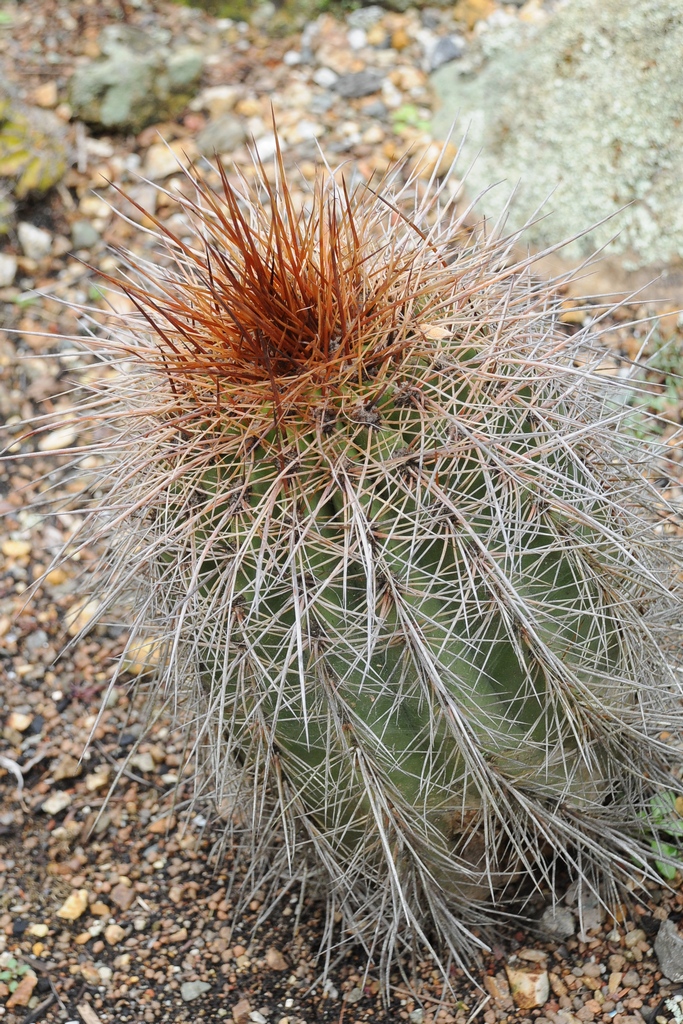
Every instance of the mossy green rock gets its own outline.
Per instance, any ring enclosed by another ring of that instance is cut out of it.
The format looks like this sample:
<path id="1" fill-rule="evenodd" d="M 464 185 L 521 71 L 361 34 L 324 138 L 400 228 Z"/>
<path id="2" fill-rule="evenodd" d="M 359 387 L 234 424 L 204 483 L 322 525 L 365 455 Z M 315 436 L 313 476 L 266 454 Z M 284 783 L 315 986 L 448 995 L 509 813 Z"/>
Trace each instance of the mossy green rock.
<path id="1" fill-rule="evenodd" d="M 9 97 L 0 95 L 0 180 L 5 179 L 9 181 L 11 191 L 17 199 L 22 199 L 31 194 L 43 194 L 61 180 L 68 166 L 68 149 L 63 125 L 56 116 L 49 112 L 25 105 Z M 3 226 L 12 213 L 7 200 L 3 200 L 0 210 L 0 234 L 5 233 Z"/>
<path id="2" fill-rule="evenodd" d="M 70 99 L 75 115 L 95 126 L 115 131 L 138 131 L 150 124 L 178 116 L 194 96 L 203 69 L 203 58 L 200 50 L 187 46 L 171 49 L 165 36 L 150 38 L 149 34 L 127 26 L 109 26 L 103 31 L 100 42 L 104 57 L 76 70 L 71 80 Z"/>

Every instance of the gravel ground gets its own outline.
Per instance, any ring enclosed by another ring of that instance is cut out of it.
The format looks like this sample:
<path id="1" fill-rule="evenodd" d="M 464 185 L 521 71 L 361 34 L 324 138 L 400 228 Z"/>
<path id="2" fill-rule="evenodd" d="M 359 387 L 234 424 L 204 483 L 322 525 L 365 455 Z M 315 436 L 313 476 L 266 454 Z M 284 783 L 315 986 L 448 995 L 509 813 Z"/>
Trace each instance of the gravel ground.
<path id="1" fill-rule="evenodd" d="M 274 914 L 261 921 L 266 893 L 253 892 L 246 914 L 235 915 L 241 880 L 213 851 L 220 831 L 206 822 L 212 809 L 193 799 L 194 779 L 179 776 L 184 738 L 164 717 L 150 727 L 129 686 L 145 665 L 132 663 L 111 691 L 108 686 L 128 635 L 121 624 L 100 625 L 68 644 L 93 609 L 83 606 L 83 574 L 95 553 L 84 550 L 50 571 L 52 560 L 78 525 L 78 494 L 93 457 L 75 465 L 55 451 L 85 440 L 74 426 L 38 435 L 21 446 L 34 457 L 0 465 L 0 513 L 6 515 L 0 545 L 0 672 L 3 682 L 0 718 L 0 1014 L 9 1022 L 123 1022 L 220 1021 L 295 1024 L 410 1021 L 414 1024 L 601 1021 L 622 1024 L 676 1021 L 676 986 L 663 978 L 652 945 L 662 920 L 683 918 L 683 893 L 658 888 L 603 917 L 596 906 L 583 905 L 583 932 L 576 923 L 576 893 L 568 892 L 564 909 L 573 933 L 560 942 L 543 941 L 524 925 L 478 965 L 471 980 L 454 968 L 450 995 L 430 963 L 418 964 L 415 997 L 396 974 L 388 1007 L 360 952 L 349 951 L 321 982 L 322 910 L 311 892 L 283 889 Z M 19 205 L 18 218 L 48 234 L 47 250 L 41 254 L 11 234 L 6 251 L 17 259 L 17 278 L 0 290 L 0 415 L 12 430 L 23 419 L 71 407 L 81 385 L 104 371 L 90 356 L 75 355 L 69 338 L 86 329 L 81 314 L 69 304 L 91 303 L 91 322 L 105 323 L 108 309 L 97 288 L 97 270 L 115 273 L 120 263 L 116 245 L 149 254 L 146 219 L 114 217 L 123 202 L 107 183 L 116 180 L 164 219 L 175 216 L 171 202 L 135 176 L 141 170 L 171 191 L 183 186 L 158 138 L 176 141 L 175 154 L 193 153 L 194 140 L 226 103 L 269 161 L 272 105 L 285 146 L 285 162 L 311 179 L 320 143 L 330 160 L 348 161 L 349 173 L 367 181 L 412 144 L 425 182 L 440 159 L 425 129 L 431 108 L 428 74 L 440 39 L 461 37 L 466 46 L 491 16 L 531 20 L 548 16 L 537 0 L 504 9 L 489 0 L 462 1 L 454 8 L 352 15 L 346 23 L 327 15 L 295 37 L 272 40 L 257 26 L 213 22 L 197 11 L 155 3 L 29 0 L 3 7 L 13 31 L 0 28 L 0 71 L 16 93 L 60 115 L 73 145 L 74 163 L 49 197 Z M 151 126 L 135 136 L 97 136 L 73 119 L 65 97 L 73 68 L 99 55 L 98 32 L 124 14 L 135 24 L 167 27 L 175 38 L 201 46 L 208 58 L 200 95 L 178 121 Z M 646 329 L 627 323 L 653 311 L 633 306 L 612 324 L 605 370 L 613 372 L 638 353 Z M 662 433 L 673 436 L 681 414 L 683 392 L 663 373 L 649 375 L 650 405 L 662 416 Z M 510 995 L 509 980 L 519 968 L 550 983 L 547 999 L 528 1009 Z M 340 94 L 340 77 L 374 73 L 376 91 L 358 96 Z M 678 314 L 662 306 L 657 337 L 681 348 Z M 30 505 L 49 488 L 60 498 L 60 512 L 42 521 Z M 669 498 L 682 496 L 676 472 L 660 481 Z M 585 318 L 567 301 L 566 330 Z M 243 143 L 232 152 L 237 165 L 248 166 Z"/>

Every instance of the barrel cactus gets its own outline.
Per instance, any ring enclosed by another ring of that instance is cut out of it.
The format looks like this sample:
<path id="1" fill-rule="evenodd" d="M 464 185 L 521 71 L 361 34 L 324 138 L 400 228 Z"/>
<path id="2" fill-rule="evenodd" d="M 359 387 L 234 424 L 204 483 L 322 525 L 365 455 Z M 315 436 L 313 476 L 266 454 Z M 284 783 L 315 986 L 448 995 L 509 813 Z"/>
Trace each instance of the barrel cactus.
<path id="1" fill-rule="evenodd" d="M 96 347 L 111 354 L 112 370 L 80 413 L 112 428 L 103 445 L 107 494 L 89 510 L 89 536 L 112 539 L 104 561 L 107 601 L 139 588 L 131 643 L 154 632 L 164 649 L 157 672 L 169 698 L 193 726 L 193 749 L 232 838 L 264 872 L 300 872 L 303 864 L 324 885 L 332 918 L 385 965 L 407 943 L 462 955 L 483 941 L 486 923 L 504 918 L 519 893 L 553 888 L 558 865 L 596 888 L 647 869 L 653 798 L 676 789 L 675 760 L 664 731 L 680 729 L 680 565 L 649 470 L 653 453 L 620 428 L 625 409 L 616 382 L 599 374 L 588 328 L 571 335 L 559 323 L 556 289 L 539 283 L 500 231 L 467 231 L 449 208 L 446 188 L 435 186 L 407 212 L 409 189 L 348 187 L 324 168 L 302 203 L 294 203 L 279 155 L 273 184 L 257 161 L 252 184 L 221 171 L 218 189 L 197 175 L 192 197 L 177 197 L 187 226 L 180 235 L 156 221 L 165 254 L 118 283 L 139 311 Z"/>
<path id="2" fill-rule="evenodd" d="M 0 186 L 11 185 L 14 197 L 19 200 L 45 193 L 62 179 L 69 165 L 69 155 L 63 123 L 50 111 L 28 106 L 0 91 Z M 2 229 L 2 220 L 0 219 L 0 234 L 7 234 Z M 0 217 L 5 213 L 0 208 Z"/>

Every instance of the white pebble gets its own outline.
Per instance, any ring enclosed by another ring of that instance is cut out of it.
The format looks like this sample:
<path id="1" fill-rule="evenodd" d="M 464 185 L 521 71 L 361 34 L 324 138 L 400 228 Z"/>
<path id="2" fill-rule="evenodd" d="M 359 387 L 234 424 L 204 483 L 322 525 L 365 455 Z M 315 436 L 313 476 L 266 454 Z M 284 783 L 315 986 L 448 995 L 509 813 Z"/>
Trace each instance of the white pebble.
<path id="1" fill-rule="evenodd" d="M 324 67 L 319 67 L 314 73 L 312 77 L 315 84 L 319 85 L 320 87 L 329 89 L 333 87 L 338 79 L 338 75 L 330 68 Z"/>
<path id="2" fill-rule="evenodd" d="M 396 109 L 402 105 L 404 101 L 403 95 L 400 90 L 396 87 L 390 79 L 385 79 L 382 84 L 381 90 L 382 94 L 382 100 L 387 108 L 392 109 Z"/>
<path id="3" fill-rule="evenodd" d="M 17 267 L 17 261 L 15 257 L 9 254 L 4 254 L 0 253 L 0 287 L 5 287 L 12 284 L 16 275 Z"/>
<path id="4" fill-rule="evenodd" d="M 29 222 L 20 222 L 17 229 L 18 236 L 20 245 L 25 256 L 34 260 L 40 260 L 50 252 L 52 245 L 52 237 L 51 233 L 34 225 Z"/>
<path id="5" fill-rule="evenodd" d="M 153 772 L 155 768 L 154 760 L 149 752 L 142 752 L 144 753 L 139 753 L 130 758 L 130 765 L 143 772 Z"/>
<path id="6" fill-rule="evenodd" d="M 66 448 L 72 445 L 77 436 L 76 428 L 72 425 L 66 425 L 45 435 L 39 440 L 38 445 L 39 450 L 45 452 L 55 451 Z"/>
<path id="7" fill-rule="evenodd" d="M 259 159 L 264 162 L 272 158 L 276 152 L 277 146 L 276 137 L 274 133 L 270 132 L 255 141 L 254 146 Z"/>
<path id="8" fill-rule="evenodd" d="M 354 50 L 361 50 L 367 43 L 367 34 L 363 28 L 351 28 L 347 33 L 347 38 L 350 48 Z"/>
<path id="9" fill-rule="evenodd" d="M 41 810 L 45 813 L 51 815 L 55 815 L 66 809 L 71 804 L 72 800 L 71 796 L 67 793 L 62 791 L 57 791 L 49 797 L 41 806 Z"/>
<path id="10" fill-rule="evenodd" d="M 301 119 L 294 127 L 297 141 L 308 140 L 312 140 L 323 135 L 325 130 L 323 125 L 318 122 L 311 121 L 306 119 Z"/>

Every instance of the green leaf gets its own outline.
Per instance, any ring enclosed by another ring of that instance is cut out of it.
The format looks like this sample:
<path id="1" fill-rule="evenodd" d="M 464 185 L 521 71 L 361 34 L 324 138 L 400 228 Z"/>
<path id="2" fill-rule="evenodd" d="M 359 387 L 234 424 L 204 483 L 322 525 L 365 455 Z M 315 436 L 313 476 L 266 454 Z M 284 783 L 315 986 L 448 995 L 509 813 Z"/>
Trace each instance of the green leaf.
<path id="1" fill-rule="evenodd" d="M 17 968 L 16 973 L 18 976 L 22 976 L 27 973 L 28 973 L 30 969 L 28 965 L 22 964 Z"/>
<path id="2" fill-rule="evenodd" d="M 665 793 L 659 794 L 651 798 L 650 804 L 653 820 L 658 823 L 663 821 L 675 814 L 675 798 L 673 793 Z"/>
<path id="3" fill-rule="evenodd" d="M 681 851 L 679 847 L 667 843 L 657 838 L 650 840 L 650 846 L 655 853 L 671 858 L 680 859 L 681 855 Z M 655 865 L 657 869 L 664 878 L 671 881 L 675 876 L 678 869 L 676 865 L 671 863 L 659 860 L 655 860 Z"/>
<path id="4" fill-rule="evenodd" d="M 677 873 L 677 868 L 669 863 L 656 860 L 655 865 L 657 869 L 664 879 L 670 881 L 674 879 Z"/>

